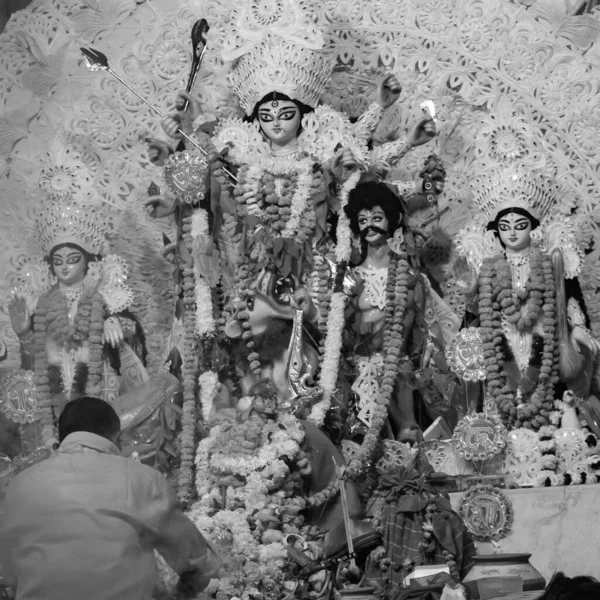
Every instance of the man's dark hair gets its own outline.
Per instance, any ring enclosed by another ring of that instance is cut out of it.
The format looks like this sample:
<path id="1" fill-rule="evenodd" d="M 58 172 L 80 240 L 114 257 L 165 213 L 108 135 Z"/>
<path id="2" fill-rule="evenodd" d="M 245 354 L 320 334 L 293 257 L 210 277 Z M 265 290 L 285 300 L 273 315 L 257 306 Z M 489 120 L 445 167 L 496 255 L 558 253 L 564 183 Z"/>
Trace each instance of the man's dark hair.
<path id="1" fill-rule="evenodd" d="M 86 396 L 68 402 L 61 413 L 58 421 L 59 439 L 60 444 L 70 434 L 76 432 L 87 432 L 96 434 L 112 441 L 121 428 L 120 419 L 111 405 L 102 399 Z"/>
<path id="2" fill-rule="evenodd" d="M 389 223 L 389 233 L 393 235 L 400 225 L 401 217 L 401 198 L 386 184 L 381 182 L 371 181 L 360 182 L 350 193 L 347 206 L 344 208 L 350 222 L 350 228 L 355 235 L 359 235 L 358 216 L 359 212 L 364 209 L 370 210 L 378 206 L 383 210 Z"/>
<path id="3" fill-rule="evenodd" d="M 600 582 L 589 576 L 579 576 L 571 578 L 566 576 L 561 572 L 557 572 L 548 585 L 544 593 L 538 600 L 596 600 L 600 599 Z"/>

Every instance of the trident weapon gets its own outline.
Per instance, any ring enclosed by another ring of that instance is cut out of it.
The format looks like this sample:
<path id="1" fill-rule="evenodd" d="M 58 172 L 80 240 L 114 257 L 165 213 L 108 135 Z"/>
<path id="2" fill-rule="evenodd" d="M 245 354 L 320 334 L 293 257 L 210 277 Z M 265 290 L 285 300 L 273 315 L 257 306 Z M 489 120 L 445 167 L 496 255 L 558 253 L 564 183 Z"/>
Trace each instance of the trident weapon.
<path id="1" fill-rule="evenodd" d="M 126 87 L 153 111 L 163 119 L 167 117 L 160 109 L 151 103 L 145 98 L 126 81 L 110 68 L 107 56 L 98 50 L 91 48 L 85 48 L 81 47 L 80 49 L 85 59 L 87 67 L 92 71 L 98 71 L 103 70 L 108 72 Z M 185 139 L 202 153 L 204 157 L 208 157 L 207 151 L 180 129 L 181 136 Z M 228 170 L 224 168 L 224 172 L 228 175 L 233 182 L 237 184 L 237 178 Z M 199 55 L 198 68 L 199 68 L 201 58 L 204 52 L 204 48 Z M 201 31 L 208 32 L 207 26 Z"/>

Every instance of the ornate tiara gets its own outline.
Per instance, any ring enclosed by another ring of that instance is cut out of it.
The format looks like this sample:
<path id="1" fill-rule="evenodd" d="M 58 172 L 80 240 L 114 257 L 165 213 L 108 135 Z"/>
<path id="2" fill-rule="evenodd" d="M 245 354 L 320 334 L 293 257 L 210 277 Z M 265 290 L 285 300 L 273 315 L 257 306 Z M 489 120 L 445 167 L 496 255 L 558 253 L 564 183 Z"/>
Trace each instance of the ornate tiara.
<path id="1" fill-rule="evenodd" d="M 281 0 L 269 5 L 268 11 L 260 0 L 238 0 L 232 10 L 229 28 L 224 40 L 222 54 L 223 60 L 234 61 L 229 80 L 247 115 L 252 113 L 257 102 L 270 92 L 278 92 L 312 107 L 316 106 L 330 78 L 334 63 L 321 51 L 324 45 L 323 36 L 313 22 L 306 0 Z"/>
<path id="2" fill-rule="evenodd" d="M 84 206 L 71 198 L 57 199 L 45 198 L 41 203 L 34 216 L 40 242 L 44 252 L 49 253 L 55 246 L 66 243 L 75 244 L 91 254 L 97 254 L 101 252 L 110 229 L 107 215 L 101 206 L 91 204 Z"/>
<path id="3" fill-rule="evenodd" d="M 560 196 L 560 186 L 552 179 L 541 173 L 537 173 L 521 165 L 516 166 L 492 168 L 488 171 L 477 176 L 471 183 L 475 203 L 488 222 L 494 221 L 500 211 L 510 208 L 521 208 L 525 210 L 540 222 L 551 213 Z"/>
<path id="4" fill-rule="evenodd" d="M 230 74 L 230 81 L 235 92 L 238 96 L 241 105 L 248 116 L 252 113 L 257 102 L 267 94 L 273 92 L 278 92 L 286 95 L 292 99 L 300 101 L 312 107 L 316 106 L 329 80 L 332 69 L 332 62 L 323 54 L 298 46 L 291 42 L 280 39 L 263 43 L 241 58 Z"/>

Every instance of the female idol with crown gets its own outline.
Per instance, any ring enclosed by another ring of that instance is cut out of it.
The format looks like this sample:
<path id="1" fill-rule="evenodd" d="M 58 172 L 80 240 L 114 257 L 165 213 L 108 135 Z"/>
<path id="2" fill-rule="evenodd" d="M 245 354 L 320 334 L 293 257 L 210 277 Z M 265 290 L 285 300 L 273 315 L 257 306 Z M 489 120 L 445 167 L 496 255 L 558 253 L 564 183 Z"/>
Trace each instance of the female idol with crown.
<path id="1" fill-rule="evenodd" d="M 149 379 L 140 360 L 124 339 L 135 340 L 136 321 L 124 313 L 133 300 L 132 290 L 126 285 L 127 267 L 116 255 L 101 256 L 109 230 L 108 215 L 99 207 L 87 204 L 83 206 L 70 197 L 44 198 L 35 215 L 37 237 L 46 260 L 32 259 L 21 263 L 11 278 L 14 286 L 13 298 L 9 305 L 11 324 L 21 343 L 23 367 L 33 369 L 44 428 L 43 435 L 45 441 L 52 439 L 54 431 L 54 417 L 64 402 L 84 394 L 103 398 L 113 403 L 118 394 L 131 391 Z"/>
<path id="2" fill-rule="evenodd" d="M 223 43 L 222 59 L 231 63 L 230 82 L 246 115 L 244 120 L 231 119 L 218 123 L 210 140 L 205 133 L 195 133 L 212 158 L 217 154 L 222 158 L 213 162 L 210 180 L 210 205 L 212 232 L 219 251 L 219 260 L 202 260 L 204 282 L 220 282 L 224 292 L 223 317 L 228 324 L 227 336 L 247 340 L 254 384 L 269 373 L 278 390 L 278 397 L 285 401 L 297 394 L 285 383 L 277 384 L 277 365 L 259 367 L 258 345 L 253 337 L 265 334 L 265 328 L 252 320 L 260 310 L 251 307 L 269 305 L 272 318 L 293 323 L 301 308 L 304 325 L 317 323 L 320 308 L 314 306 L 316 279 L 329 268 L 322 256 L 330 252 L 335 242 L 329 234 L 332 218 L 358 180 L 359 169 L 373 162 L 395 162 L 412 147 L 429 141 L 436 134 L 432 119 L 422 119 L 407 137 L 382 145 L 374 158 L 366 146 L 383 113 L 399 96 L 400 86 L 395 76 L 387 76 L 378 87 L 377 100 L 355 125 L 333 108 L 317 105 L 334 68 L 323 50 L 323 39 L 302 2 L 284 2 L 270 19 L 261 21 L 252 1 L 235 3 Z M 200 174 L 191 174 L 198 159 L 188 143 L 185 152 L 174 155 L 165 162 L 165 176 L 168 187 L 181 202 L 195 202 L 208 191 Z M 169 136 L 178 137 L 180 129 L 191 136 L 193 120 L 202 116 L 199 104 L 190 94 L 181 93 L 177 108 L 188 108 L 161 123 Z M 176 205 L 172 198 L 156 197 L 147 201 L 157 217 L 170 213 Z M 313 363 L 311 367 L 301 366 L 303 376 L 315 374 L 314 350 L 300 343 L 300 361 Z M 284 363 L 289 334 L 270 336 L 282 343 L 280 380 L 287 380 Z M 322 319 L 317 328 L 323 329 L 327 323 Z"/>
<path id="3" fill-rule="evenodd" d="M 457 241 L 458 251 L 468 263 L 470 274 L 461 278 L 467 294 L 467 308 L 478 313 L 487 383 L 485 409 L 497 412 L 510 429 L 523 427 L 538 430 L 547 423 L 558 392 L 567 388 L 580 397 L 588 397 L 596 353 L 600 347 L 587 328 L 582 298 L 576 278 L 580 270 L 582 255 L 576 244 L 573 226 L 567 217 L 556 212 L 561 195 L 559 186 L 550 178 L 517 165 L 512 167 L 491 169 L 473 181 L 474 199 L 482 214 L 484 229 L 473 225 L 461 231 Z"/>

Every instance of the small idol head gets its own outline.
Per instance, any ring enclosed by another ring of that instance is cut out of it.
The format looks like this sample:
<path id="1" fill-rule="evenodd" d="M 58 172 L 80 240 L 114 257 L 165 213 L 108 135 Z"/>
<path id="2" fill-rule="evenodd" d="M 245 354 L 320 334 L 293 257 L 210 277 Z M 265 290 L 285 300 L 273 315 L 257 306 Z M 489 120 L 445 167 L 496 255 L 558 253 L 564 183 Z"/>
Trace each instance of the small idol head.
<path id="1" fill-rule="evenodd" d="M 490 224 L 489 228 L 497 231 L 498 236 L 503 247 L 513 252 L 519 252 L 528 248 L 531 244 L 531 232 L 539 225 L 539 221 L 529 214 L 525 209 L 515 207 L 500 211 L 495 220 Z"/>
<path id="2" fill-rule="evenodd" d="M 310 107 L 277 92 L 273 92 L 262 98 L 256 105 L 251 118 L 258 121 L 261 130 L 272 146 L 284 147 L 294 143 L 301 131 L 301 124 L 303 116 L 312 110 Z"/>
<path id="3" fill-rule="evenodd" d="M 345 210 L 350 222 L 350 228 L 354 234 L 360 236 L 361 240 L 370 244 L 376 244 L 391 237 L 400 226 L 401 220 L 401 199 L 386 183 L 371 181 L 360 182 L 350 193 L 348 203 Z"/>
<path id="4" fill-rule="evenodd" d="M 76 244 L 67 243 L 56 246 L 50 251 L 49 260 L 52 271 L 62 285 L 73 286 L 81 282 L 86 276 L 89 263 L 98 258 L 92 255 Z"/>
<path id="5" fill-rule="evenodd" d="M 358 227 L 360 237 L 369 244 L 374 245 L 385 242 L 390 236 L 388 219 L 384 210 L 381 206 L 374 206 L 371 208 L 365 208 L 360 210 L 357 216 Z"/>

